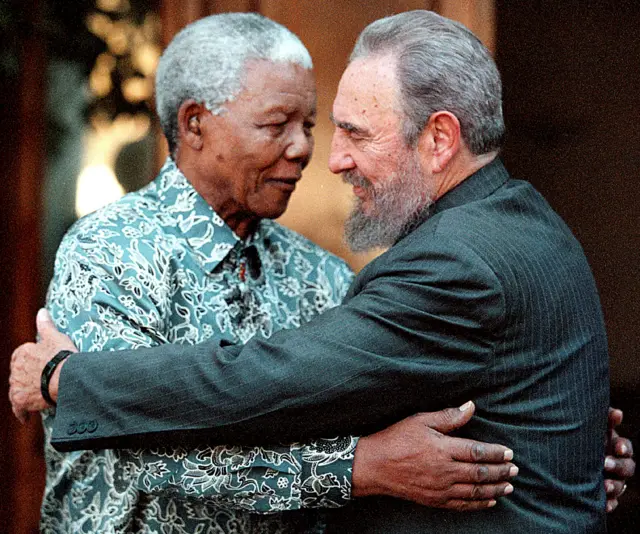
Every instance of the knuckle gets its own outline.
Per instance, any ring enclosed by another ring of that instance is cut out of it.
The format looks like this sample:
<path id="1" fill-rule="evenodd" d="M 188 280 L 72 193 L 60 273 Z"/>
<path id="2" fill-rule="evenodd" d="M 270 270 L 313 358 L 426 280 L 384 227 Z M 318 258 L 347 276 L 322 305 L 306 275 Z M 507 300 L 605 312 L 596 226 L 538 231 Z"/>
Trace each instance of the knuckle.
<path id="1" fill-rule="evenodd" d="M 474 443 L 471 448 L 471 456 L 474 461 L 479 461 L 485 459 L 486 455 L 486 448 L 483 444 L 479 443 Z"/>
<path id="2" fill-rule="evenodd" d="M 484 482 L 488 481 L 489 477 L 489 470 L 487 466 L 477 466 L 476 471 L 475 480 L 478 482 Z"/>
<path id="3" fill-rule="evenodd" d="M 474 500 L 477 500 L 482 498 L 483 497 L 483 493 L 481 487 L 477 485 L 474 485 L 471 490 L 470 494 L 470 498 Z"/>
<path id="4" fill-rule="evenodd" d="M 511 478 L 511 470 L 513 466 L 514 468 L 513 464 L 505 464 L 507 465 L 503 466 L 498 470 L 496 480 L 505 480 Z"/>

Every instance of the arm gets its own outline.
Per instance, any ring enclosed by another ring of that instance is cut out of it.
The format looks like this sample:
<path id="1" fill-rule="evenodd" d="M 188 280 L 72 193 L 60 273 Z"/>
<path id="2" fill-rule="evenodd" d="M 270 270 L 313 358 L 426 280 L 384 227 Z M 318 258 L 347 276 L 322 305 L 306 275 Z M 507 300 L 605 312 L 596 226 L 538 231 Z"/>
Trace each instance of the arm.
<path id="1" fill-rule="evenodd" d="M 89 440 L 65 434 L 63 424 L 58 425 L 54 436 L 57 447 L 69 447 L 76 440 L 92 447 L 104 446 L 113 437 L 135 441 L 172 438 L 163 433 L 181 429 L 180 438 L 212 439 L 218 442 L 253 442 L 257 440 L 298 439 L 304 436 L 343 433 L 348 429 L 367 434 L 414 412 L 464 402 L 472 385 L 468 379 L 487 365 L 492 356 L 491 333 L 503 315 L 500 286 L 491 269 L 476 264 L 478 259 L 434 252 L 425 270 L 422 258 L 391 258 L 388 270 L 373 277 L 353 299 L 294 331 L 281 331 L 268 340 L 254 339 L 243 347 L 223 346 L 215 341 L 193 347 L 167 346 L 135 354 L 124 352 L 112 356 L 131 364 L 131 378 L 105 388 L 86 387 L 94 379 L 103 384 L 110 380 L 97 355 L 82 356 L 90 361 L 86 367 L 77 356 L 69 359 L 61 372 L 59 404 L 62 412 L 79 408 L 77 399 L 82 397 L 82 408 L 106 423 Z M 141 433 L 142 414 L 154 420 L 154 431 Z M 149 395 L 142 398 L 134 393 L 140 376 Z M 167 361 L 180 361 L 168 372 Z"/>
<path id="2" fill-rule="evenodd" d="M 273 447 L 211 447 L 200 445 L 196 450 L 124 450 L 118 453 L 114 468 L 118 477 L 142 492 L 160 493 L 166 490 L 184 497 L 205 497 L 247 510 L 266 512 L 304 506 L 337 506 L 347 502 L 350 490 L 351 466 L 356 439 L 349 438 L 329 457 L 310 453 L 317 449 L 322 450 L 324 440 L 305 445 Z M 111 368 L 111 380 L 116 382 L 129 372 L 128 363 L 116 370 L 109 362 L 113 350 L 151 346 L 166 343 L 171 302 L 167 283 L 169 255 L 161 249 L 154 250 L 151 243 L 127 243 L 120 235 L 117 243 L 112 239 L 97 244 L 90 236 L 83 235 L 76 239 L 68 239 L 61 249 L 61 258 L 50 293 L 48 305 L 58 324 L 71 335 L 80 349 L 89 351 L 102 350 L 104 363 Z M 119 247 L 122 252 L 119 256 L 109 253 Z"/>
<path id="3" fill-rule="evenodd" d="M 476 407 L 470 402 L 461 407 L 412 416 L 382 431 L 359 440 L 354 455 L 352 496 L 384 495 L 411 500 L 424 505 L 457 510 L 478 510 L 495 504 L 495 498 L 510 493 L 513 487 L 505 481 L 516 475 L 518 470 L 510 461 L 514 453 L 505 447 L 444 435 L 468 423 Z M 18 416 L 25 410 L 37 410 L 46 407 L 40 393 L 39 378 L 45 364 L 60 350 L 77 350 L 69 338 L 58 332 L 45 311 L 41 309 L 37 322 L 40 340 L 37 344 L 27 343 L 15 350 L 12 356 L 11 397 L 14 411 Z M 127 463 L 125 471 L 137 471 L 138 487 L 152 493 L 167 491 L 173 494 L 185 493 L 191 498 L 195 497 L 189 485 L 208 486 L 199 493 L 217 493 L 209 487 L 220 483 L 220 479 L 198 470 L 191 470 L 184 475 L 185 481 L 170 477 L 158 462 L 150 461 L 144 462 L 145 451 L 123 451 L 124 455 L 134 459 L 133 466 Z M 313 478 L 302 476 L 303 506 L 329 506 L 326 489 L 336 477 Z M 171 458 L 182 457 L 189 452 L 184 449 L 164 449 L 149 453 Z M 243 498 L 255 504 L 248 493 L 238 490 L 234 504 L 241 507 Z M 234 449 L 219 447 L 219 451 L 229 459 L 233 456 Z M 328 449 L 320 441 L 322 452 L 310 461 L 322 460 Z M 236 462 L 222 460 L 223 464 L 238 471 Z M 227 498 L 218 494 L 216 499 L 221 502 Z M 318 500 L 318 492 L 325 497 Z"/>

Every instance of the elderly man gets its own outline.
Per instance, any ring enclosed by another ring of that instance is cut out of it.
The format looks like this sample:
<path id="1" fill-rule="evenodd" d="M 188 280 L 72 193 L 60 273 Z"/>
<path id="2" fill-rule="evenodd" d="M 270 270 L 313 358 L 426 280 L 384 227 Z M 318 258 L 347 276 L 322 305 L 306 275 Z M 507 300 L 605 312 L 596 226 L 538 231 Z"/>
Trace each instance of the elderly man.
<path id="1" fill-rule="evenodd" d="M 436 511 L 404 501 L 374 497 L 360 500 L 331 518 L 332 532 L 509 532 L 526 526 L 537 532 L 605 531 L 602 471 L 608 390 L 606 338 L 594 281 L 579 244 L 553 210 L 530 185 L 511 179 L 497 157 L 503 133 L 500 78 L 488 52 L 466 28 L 429 12 L 409 12 L 373 23 L 360 36 L 334 102 L 333 119 L 336 127 L 329 167 L 353 185 L 359 203 L 347 226 L 347 236 L 354 249 L 393 245 L 357 276 L 343 304 L 295 330 L 277 332 L 269 339 L 254 339 L 242 347 L 217 340 L 192 348 L 166 345 L 155 349 L 71 356 L 53 375 L 50 394 L 59 401 L 52 441 L 61 448 L 143 443 L 152 439 L 182 440 L 192 436 L 220 441 L 297 439 L 334 432 L 370 432 L 418 410 L 433 410 L 474 397 L 479 415 L 462 430 L 467 436 L 504 442 L 517 451 L 520 470 L 515 492 L 494 507 L 470 515 Z M 27 366 L 40 370 L 55 349 L 73 347 L 47 328 L 44 345 L 16 351 L 17 393 L 28 396 Z M 357 454 L 352 479 L 361 496 L 385 494 L 385 481 L 362 479 Z M 373 441 L 362 439 L 358 446 L 366 459 Z M 17 410 L 38 407 L 37 401 L 17 401 Z M 92 429 L 78 433 L 79 425 L 93 424 Z M 201 117 L 192 128 L 202 133 Z M 389 431 L 377 435 L 382 442 Z"/>
<path id="2" fill-rule="evenodd" d="M 59 251 L 47 304 L 56 322 L 85 351 L 146 347 L 167 343 L 194 344 L 215 336 L 228 342 L 244 342 L 257 334 L 267 337 L 277 330 L 298 326 L 342 301 L 353 275 L 341 260 L 270 220 L 282 214 L 312 153 L 316 98 L 311 59 L 300 40 L 283 27 L 256 14 L 229 14 L 202 19 L 178 34 L 161 58 L 157 75 L 157 108 L 171 154 L 153 184 L 78 222 L 65 238 Z M 334 507 L 348 502 L 351 491 L 351 470 L 357 438 L 345 437 L 277 447 L 201 446 L 192 451 L 164 447 L 146 451 L 81 451 L 65 454 L 54 451 L 50 443 L 54 413 L 45 414 L 47 477 L 41 524 L 43 532 L 302 532 L 314 525 L 314 516 L 293 513 L 258 516 L 251 511 L 272 512 L 310 507 Z M 421 491 L 443 489 L 432 502 L 457 507 L 486 507 L 495 503 L 494 498 L 512 489 L 505 481 L 514 466 L 504 461 L 506 447 L 486 446 L 483 460 L 497 464 L 472 466 L 455 460 L 472 460 L 473 442 L 449 438 L 441 444 L 452 449 L 440 457 L 444 480 L 422 485 Z M 406 431 L 439 420 L 423 416 L 389 431 L 398 440 L 410 437 Z M 74 434 L 90 436 L 99 428 L 95 420 L 66 426 Z M 429 460 L 428 436 L 401 444 L 408 456 L 423 447 Z M 438 428 L 448 431 L 469 418 L 471 409 L 442 424 Z M 422 466 L 395 467 L 402 473 L 419 478 Z M 379 453 L 398 455 L 395 441 L 384 447 L 384 435 Z M 478 468 L 486 484 L 473 486 Z M 409 497 L 431 502 L 416 489 Z M 180 362 L 177 357 L 169 367 L 179 375 Z M 173 394 L 165 399 L 179 406 L 181 400 Z M 363 471 L 368 459 L 357 453 Z M 281 441 L 274 435 L 262 445 Z M 469 483 L 449 489 L 453 482 Z"/>

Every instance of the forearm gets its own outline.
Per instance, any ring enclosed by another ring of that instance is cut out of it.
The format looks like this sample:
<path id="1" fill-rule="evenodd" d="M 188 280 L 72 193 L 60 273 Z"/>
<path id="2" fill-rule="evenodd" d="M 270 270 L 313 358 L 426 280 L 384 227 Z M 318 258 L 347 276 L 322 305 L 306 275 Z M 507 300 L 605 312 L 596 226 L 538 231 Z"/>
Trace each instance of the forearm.
<path id="1" fill-rule="evenodd" d="M 58 414 L 74 412 L 92 414 L 106 426 L 87 440 L 83 435 L 68 440 L 62 428 L 54 429 L 54 445 L 61 447 L 104 447 L 119 443 L 129 445 L 148 439 L 168 440 L 207 439 L 211 442 L 257 444 L 266 441 L 299 441 L 318 436 L 369 433 L 418 411 L 429 411 L 466 401 L 470 378 L 489 366 L 493 352 L 492 330 L 502 317 L 501 288 L 489 270 L 484 278 L 451 283 L 465 285 L 465 292 L 449 291 L 444 301 L 438 279 L 431 284 L 421 271 L 415 280 L 408 280 L 403 266 L 392 262 L 403 276 L 384 276 L 342 306 L 333 309 L 296 330 L 280 331 L 267 340 L 254 338 L 243 347 L 223 346 L 216 341 L 194 346 L 167 345 L 150 350 L 128 351 L 109 355 L 114 367 L 107 370 L 98 354 L 72 356 L 62 371 Z M 455 272 L 466 273 L 470 267 L 459 264 Z M 77 395 L 65 397 L 65 383 Z M 113 368 L 121 370 L 118 380 L 113 380 Z M 435 314 L 432 302 L 438 302 Z"/>
<path id="2" fill-rule="evenodd" d="M 154 350 L 110 354 L 116 368 L 127 370 L 114 381 L 112 372 L 104 368 L 98 355 L 74 355 L 66 363 L 61 375 L 61 393 L 58 401 L 60 422 L 54 430 L 53 445 L 61 449 L 138 446 L 152 440 L 162 443 L 198 442 L 257 444 L 264 441 L 301 440 L 314 436 L 370 432 L 417 411 L 427 411 L 465 400 L 456 398 L 464 393 L 458 386 L 461 376 L 469 376 L 483 365 L 482 357 L 461 362 L 455 369 L 455 374 L 435 377 L 441 366 L 437 359 L 431 366 L 425 364 L 417 346 L 406 346 L 403 358 L 381 356 L 398 353 L 380 338 L 380 354 L 356 349 L 338 341 L 324 340 L 319 349 L 310 353 L 300 346 L 299 338 L 283 331 L 276 341 L 252 341 L 238 354 L 238 347 L 221 347 L 215 343 L 191 347 L 167 346 Z M 101 422 L 102 428 L 90 436 L 67 436 L 64 422 L 75 416 L 84 414 Z M 144 396 L 138 393 L 144 383 Z M 429 380 L 428 373 L 434 373 L 434 380 Z"/>
<path id="3" fill-rule="evenodd" d="M 233 446 L 203 447 L 194 450 L 174 449 L 163 454 L 160 450 L 124 450 L 119 453 L 120 459 L 118 469 L 130 474 L 132 486 L 143 493 L 176 495 L 185 499 L 204 500 L 212 504 L 223 503 L 227 506 L 257 513 L 272 513 L 282 510 L 323 507 L 334 508 L 348 503 L 351 492 L 351 467 L 357 438 L 324 439 L 306 445 L 296 444 L 285 447 L 237 447 Z"/>

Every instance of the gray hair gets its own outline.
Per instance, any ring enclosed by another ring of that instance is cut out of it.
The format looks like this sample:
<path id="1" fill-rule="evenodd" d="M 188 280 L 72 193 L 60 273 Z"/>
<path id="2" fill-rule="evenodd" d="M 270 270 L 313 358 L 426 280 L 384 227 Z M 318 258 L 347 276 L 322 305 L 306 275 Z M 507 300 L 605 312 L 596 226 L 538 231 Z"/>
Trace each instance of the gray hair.
<path id="1" fill-rule="evenodd" d="M 169 145 L 169 151 L 173 154 L 178 144 L 178 130 L 177 115 L 180 107 L 188 98 L 204 104 L 213 113 L 220 113 L 225 103 L 234 99 L 242 90 L 246 62 L 254 59 L 298 64 L 307 69 L 312 69 L 312 61 L 308 51 L 298 37 L 282 25 L 256 13 L 226 13 L 206 17 L 189 24 L 174 37 L 160 58 L 156 74 L 156 107 L 162 128 Z"/>
<path id="2" fill-rule="evenodd" d="M 402 13 L 378 20 L 366 27 L 359 37 L 349 60 L 374 55 L 393 54 L 397 61 L 397 75 L 400 88 L 400 105 L 404 113 L 403 134 L 408 145 L 415 146 L 430 116 L 436 111 L 449 111 L 460 120 L 462 138 L 472 153 L 478 156 L 500 149 L 505 130 L 502 112 L 502 87 L 499 73 L 490 53 L 475 35 L 463 25 L 428 11 L 417 10 Z"/>

